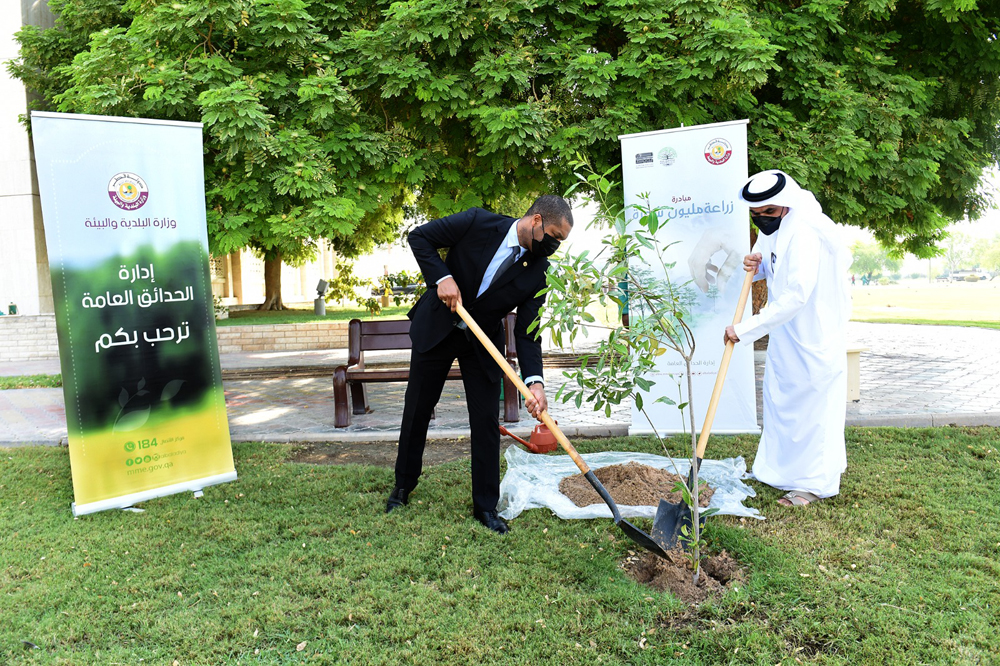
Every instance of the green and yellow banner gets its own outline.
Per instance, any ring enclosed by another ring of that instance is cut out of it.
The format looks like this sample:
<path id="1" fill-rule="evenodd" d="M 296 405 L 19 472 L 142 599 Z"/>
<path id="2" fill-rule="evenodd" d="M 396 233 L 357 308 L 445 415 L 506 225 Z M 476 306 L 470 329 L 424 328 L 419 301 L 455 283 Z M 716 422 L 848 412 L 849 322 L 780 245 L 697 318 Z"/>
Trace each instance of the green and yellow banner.
<path id="1" fill-rule="evenodd" d="M 236 479 L 219 362 L 210 282 L 200 123 L 35 112 L 30 116 L 54 297 L 65 398 L 76 515 L 127 506 L 155 497 L 192 490 Z"/>

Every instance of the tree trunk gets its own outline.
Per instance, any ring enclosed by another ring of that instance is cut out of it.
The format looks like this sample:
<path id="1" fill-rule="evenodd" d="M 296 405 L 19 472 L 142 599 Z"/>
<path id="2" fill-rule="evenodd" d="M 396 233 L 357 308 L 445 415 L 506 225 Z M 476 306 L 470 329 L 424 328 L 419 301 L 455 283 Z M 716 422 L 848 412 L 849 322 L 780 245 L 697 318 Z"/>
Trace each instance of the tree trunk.
<path id="1" fill-rule="evenodd" d="M 265 288 L 265 297 L 264 301 L 258 308 L 258 310 L 283 310 L 288 309 L 283 303 L 281 297 L 281 278 L 282 258 L 280 253 L 277 253 L 273 259 L 265 259 L 264 266 Z"/>
<path id="2" fill-rule="evenodd" d="M 767 285 L 766 280 L 760 280 L 753 283 L 752 288 L 752 314 L 758 314 L 767 302 Z"/>

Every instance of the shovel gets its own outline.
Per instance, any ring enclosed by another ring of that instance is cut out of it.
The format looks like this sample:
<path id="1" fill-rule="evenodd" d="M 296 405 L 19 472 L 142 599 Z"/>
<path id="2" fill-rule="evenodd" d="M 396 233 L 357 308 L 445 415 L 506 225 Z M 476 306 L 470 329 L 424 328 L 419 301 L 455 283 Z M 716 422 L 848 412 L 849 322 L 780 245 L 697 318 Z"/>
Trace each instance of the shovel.
<path id="1" fill-rule="evenodd" d="M 547 411 L 543 411 L 539 417 L 584 475 L 587 480 L 610 508 L 616 525 L 635 543 L 662 557 L 666 557 L 666 553 L 650 536 L 622 517 L 616 504 L 610 495 L 556 424 Z M 468 327 L 479 340 L 519 391 L 527 399 L 534 399 L 533 395 L 503 356 L 465 309 L 462 304 L 458 302 L 456 311 Z"/>
<path id="2" fill-rule="evenodd" d="M 681 502 L 674 504 L 661 499 L 658 506 L 651 532 L 654 540 L 666 551 L 675 547 L 685 525 L 689 534 L 692 524 L 690 507 Z M 727 341 L 706 415 L 704 424 L 699 436 L 696 449 L 696 460 L 693 460 L 687 483 L 688 489 L 693 488 L 695 467 L 700 468 L 732 354 L 735 344 L 731 341 Z M 742 317 L 753 279 L 753 272 L 747 272 L 742 288 L 732 325 L 738 324 Z"/>

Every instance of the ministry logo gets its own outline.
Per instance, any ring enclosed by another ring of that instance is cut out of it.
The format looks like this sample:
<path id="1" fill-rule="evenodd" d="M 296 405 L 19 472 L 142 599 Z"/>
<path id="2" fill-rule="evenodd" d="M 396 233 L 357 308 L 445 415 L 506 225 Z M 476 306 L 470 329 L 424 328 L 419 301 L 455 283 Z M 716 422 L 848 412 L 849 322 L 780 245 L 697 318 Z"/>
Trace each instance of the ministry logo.
<path id="1" fill-rule="evenodd" d="M 704 154 L 707 161 L 711 164 L 716 165 L 720 165 L 728 161 L 732 154 L 732 147 L 730 143 L 722 138 L 715 138 L 708 143 L 704 150 Z"/>
<path id="2" fill-rule="evenodd" d="M 148 191 L 145 181 L 136 174 L 128 172 L 121 172 L 114 175 L 108 183 L 108 193 L 111 200 L 116 206 L 124 210 L 132 211 L 141 208 L 148 199 Z"/>
<path id="3" fill-rule="evenodd" d="M 635 164 L 636 168 L 647 168 L 653 166 L 654 162 L 654 154 L 651 152 L 644 152 L 635 154 Z"/>

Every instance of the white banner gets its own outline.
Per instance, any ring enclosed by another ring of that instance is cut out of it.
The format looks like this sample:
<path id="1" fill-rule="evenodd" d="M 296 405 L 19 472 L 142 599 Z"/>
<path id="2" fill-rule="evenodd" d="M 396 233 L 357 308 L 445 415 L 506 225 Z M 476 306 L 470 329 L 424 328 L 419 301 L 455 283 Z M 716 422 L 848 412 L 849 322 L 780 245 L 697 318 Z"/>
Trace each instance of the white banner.
<path id="1" fill-rule="evenodd" d="M 688 402 L 693 406 L 697 430 L 702 427 L 724 349 L 723 336 L 725 327 L 732 323 L 744 275 L 742 259 L 750 250 L 749 221 L 746 208 L 737 201 L 738 190 L 747 179 L 746 120 L 621 136 L 625 205 L 658 208 L 662 222 L 657 237 L 663 244 L 674 243 L 666 252 L 667 263 L 675 264 L 668 275 L 674 285 L 683 285 L 691 304 L 689 323 L 695 335 L 695 350 L 692 368 L 693 396 L 689 400 L 684 360 L 673 351 L 661 356 L 655 372 L 646 377 L 656 383 L 643 406 L 660 434 L 690 430 L 689 418 L 674 406 L 652 401 L 663 394 L 680 403 Z M 752 349 L 737 345 L 729 367 L 712 431 L 719 434 L 758 432 L 753 357 Z M 646 417 L 633 406 L 631 434 L 647 434 L 653 431 Z M 652 271 L 660 263 L 644 252 L 642 259 Z M 640 317 L 642 313 L 632 302 L 629 317 Z M 634 207 L 627 210 L 629 216 L 641 215 Z M 749 316 L 751 307 L 749 301 L 744 316 Z"/>

